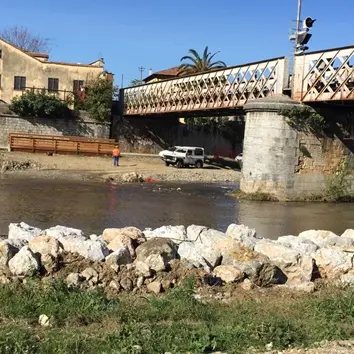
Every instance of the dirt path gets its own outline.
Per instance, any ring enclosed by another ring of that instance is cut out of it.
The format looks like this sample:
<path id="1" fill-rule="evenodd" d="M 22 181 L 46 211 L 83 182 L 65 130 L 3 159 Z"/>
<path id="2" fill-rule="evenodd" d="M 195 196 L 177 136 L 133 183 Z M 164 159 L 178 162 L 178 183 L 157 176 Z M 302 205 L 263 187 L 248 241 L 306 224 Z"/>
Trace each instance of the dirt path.
<path id="1" fill-rule="evenodd" d="M 277 351 L 269 351 L 263 354 L 350 354 L 354 353 L 354 341 L 333 341 L 335 342 L 324 343 L 316 348 L 292 349 L 281 351 L 275 350 Z"/>
<path id="2" fill-rule="evenodd" d="M 32 177 L 55 178 L 64 178 L 101 180 L 116 179 L 123 174 L 133 172 L 140 174 L 145 178 L 150 178 L 157 181 L 174 181 L 203 182 L 229 182 L 238 183 L 241 172 L 231 169 L 233 168 L 206 164 L 203 169 L 197 169 L 193 168 L 185 169 L 177 169 L 173 167 L 167 167 L 157 157 L 133 156 L 130 155 L 122 156 L 119 167 L 113 167 L 111 158 L 107 157 L 90 157 L 67 155 L 59 155 L 49 156 L 45 154 L 36 154 L 13 152 L 2 152 L 0 158 L 13 162 L 25 163 L 29 162 L 32 167 L 24 171 L 17 171 L 15 167 L 6 172 L 9 174 Z"/>

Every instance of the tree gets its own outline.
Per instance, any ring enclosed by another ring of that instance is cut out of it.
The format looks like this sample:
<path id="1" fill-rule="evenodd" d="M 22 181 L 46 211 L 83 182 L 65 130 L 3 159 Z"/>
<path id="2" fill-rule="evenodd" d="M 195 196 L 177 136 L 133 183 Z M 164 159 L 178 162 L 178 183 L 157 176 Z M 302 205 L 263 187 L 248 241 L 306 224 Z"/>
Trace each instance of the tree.
<path id="1" fill-rule="evenodd" d="M 5 41 L 9 42 L 25 51 L 47 53 L 49 50 L 49 38 L 44 38 L 39 35 L 33 34 L 25 27 L 13 26 L 14 27 L 5 28 L 0 31 L 0 38 L 4 39 Z"/>
<path id="2" fill-rule="evenodd" d="M 112 100 L 118 91 L 118 87 L 114 85 L 112 81 L 98 76 L 95 80 L 89 81 L 85 90 L 85 95 L 83 103 L 83 109 L 87 111 L 92 117 L 98 121 L 105 121 L 108 117 L 109 111 L 112 107 Z"/>
<path id="3" fill-rule="evenodd" d="M 141 80 L 137 79 L 133 79 L 132 81 L 131 79 L 130 86 L 138 86 L 143 84 L 145 83 Z"/>
<path id="4" fill-rule="evenodd" d="M 192 49 L 189 50 L 190 55 L 185 56 L 181 58 L 181 62 L 189 59 L 190 63 L 184 63 L 180 65 L 180 74 L 189 74 L 202 72 L 211 70 L 215 68 L 226 67 L 226 64 L 222 61 L 211 62 L 213 59 L 219 52 L 212 54 L 208 50 L 208 46 L 206 46 L 202 57 L 198 54 L 196 50 Z"/>

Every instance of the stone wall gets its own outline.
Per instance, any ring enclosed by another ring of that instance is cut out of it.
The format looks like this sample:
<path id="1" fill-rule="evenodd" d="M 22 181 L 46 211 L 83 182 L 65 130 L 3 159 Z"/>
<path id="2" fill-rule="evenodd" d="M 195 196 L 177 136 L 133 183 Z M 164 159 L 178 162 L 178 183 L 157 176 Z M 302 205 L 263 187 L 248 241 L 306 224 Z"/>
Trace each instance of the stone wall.
<path id="1" fill-rule="evenodd" d="M 7 148 L 8 144 L 8 137 L 10 133 L 40 134 L 74 136 L 110 138 L 110 123 L 99 123 L 92 119 L 86 116 L 74 117 L 57 119 L 45 118 L 21 118 L 17 116 L 0 114 L 0 148 Z"/>
<path id="2" fill-rule="evenodd" d="M 179 122 L 178 118 L 162 118 L 156 117 L 152 118 L 124 117 L 114 116 L 112 124 L 112 137 L 119 141 L 122 152 L 129 152 L 155 154 L 164 149 L 173 145 L 196 146 L 203 146 L 207 154 L 224 156 L 229 157 L 234 157 L 241 151 L 243 134 L 232 146 L 231 142 L 219 134 L 214 134 L 201 131 L 197 129 L 188 129 L 187 125 Z"/>
<path id="3" fill-rule="evenodd" d="M 293 199 L 312 194 L 319 194 L 323 192 L 326 178 L 333 173 L 343 158 L 348 155 L 353 159 L 353 154 L 335 133 L 329 136 L 316 136 L 310 133 L 299 132 L 289 126 L 284 117 L 279 114 L 279 109 L 290 107 L 298 104 L 285 98 L 277 102 L 273 97 L 273 101 L 265 100 L 251 103 L 245 107 L 247 111 L 244 144 L 243 167 L 240 187 L 243 192 L 250 193 L 264 192 L 274 195 L 281 199 Z"/>

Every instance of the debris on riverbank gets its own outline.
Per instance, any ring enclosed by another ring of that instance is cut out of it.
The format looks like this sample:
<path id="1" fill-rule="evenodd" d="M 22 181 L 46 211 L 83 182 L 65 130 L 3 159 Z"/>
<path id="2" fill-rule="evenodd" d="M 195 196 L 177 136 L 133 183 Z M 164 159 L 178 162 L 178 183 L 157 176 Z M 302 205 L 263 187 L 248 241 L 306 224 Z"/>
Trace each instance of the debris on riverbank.
<path id="1" fill-rule="evenodd" d="M 43 231 L 20 222 L 20 224 L 10 224 L 8 238 L 0 242 L 0 264 L 2 268 L 2 282 L 39 275 L 43 277 L 66 277 L 68 284 L 86 289 L 100 287 L 115 293 L 122 291 L 145 292 L 159 293 L 177 285 L 186 278 L 192 276 L 197 280 L 201 293 L 216 290 L 222 294 L 226 291 L 237 291 L 238 288 L 247 289 L 270 287 L 276 286 L 283 289 L 311 292 L 315 291 L 315 280 L 324 279 L 340 285 L 354 285 L 354 230 L 348 229 L 343 235 L 339 236 L 329 231 L 311 230 L 303 232 L 297 236 L 282 236 L 275 241 L 259 237 L 255 230 L 243 225 L 231 224 L 225 233 L 202 226 L 192 225 L 186 228 L 182 226 L 166 226 L 153 230 L 147 229 L 143 231 L 133 227 L 105 229 L 100 236 L 92 235 L 87 238 L 81 230 L 58 226 Z"/>
<path id="2" fill-rule="evenodd" d="M 22 171 L 32 169 L 38 169 L 39 165 L 36 163 L 30 160 L 19 161 L 12 159 L 7 156 L 3 155 L 5 154 L 0 154 L 0 174 L 2 173 L 11 172 Z"/>

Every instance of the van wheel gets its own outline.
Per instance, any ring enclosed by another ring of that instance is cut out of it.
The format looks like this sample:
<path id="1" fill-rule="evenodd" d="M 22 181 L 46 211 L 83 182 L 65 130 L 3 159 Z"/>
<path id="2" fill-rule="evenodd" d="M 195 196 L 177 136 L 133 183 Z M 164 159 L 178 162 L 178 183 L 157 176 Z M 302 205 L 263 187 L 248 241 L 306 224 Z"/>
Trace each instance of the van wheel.
<path id="1" fill-rule="evenodd" d="M 195 167 L 198 168 L 203 168 L 203 162 L 202 161 L 198 161 L 195 163 Z"/>
<path id="2" fill-rule="evenodd" d="M 169 162 L 165 162 L 165 164 L 167 167 L 171 164 Z"/>
<path id="3" fill-rule="evenodd" d="M 179 160 L 178 162 L 177 160 L 176 167 L 178 168 L 182 168 L 183 166 L 183 162 Z"/>

